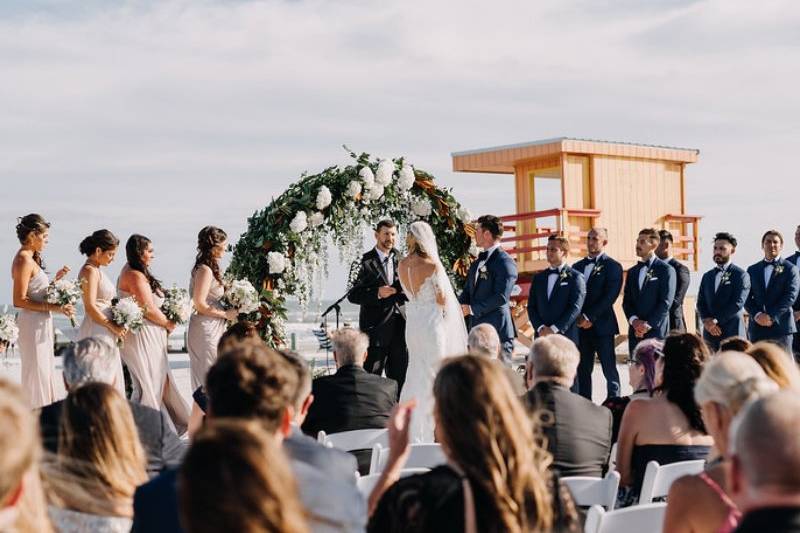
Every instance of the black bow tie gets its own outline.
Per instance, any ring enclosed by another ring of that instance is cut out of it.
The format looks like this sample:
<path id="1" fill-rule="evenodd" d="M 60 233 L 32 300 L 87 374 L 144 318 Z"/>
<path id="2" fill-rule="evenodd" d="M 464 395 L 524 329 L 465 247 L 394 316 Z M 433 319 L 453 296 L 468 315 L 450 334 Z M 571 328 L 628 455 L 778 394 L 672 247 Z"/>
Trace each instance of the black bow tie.
<path id="1" fill-rule="evenodd" d="M 650 263 L 646 261 L 639 261 L 636 263 L 640 266 L 645 267 L 649 267 Z"/>
<path id="2" fill-rule="evenodd" d="M 588 257 L 586 258 L 587 264 L 594 264 L 597 262 L 597 258 L 592 258 Z"/>
<path id="3" fill-rule="evenodd" d="M 773 266 L 776 264 L 776 260 L 766 260 L 766 258 L 763 262 L 765 266 Z"/>
<path id="4" fill-rule="evenodd" d="M 547 269 L 549 274 L 557 274 L 559 273 L 561 269 L 553 267 L 550 267 Z"/>
<path id="5" fill-rule="evenodd" d="M 488 255 L 488 251 L 483 251 L 479 253 L 478 257 L 478 261 L 482 261 L 487 259 Z"/>

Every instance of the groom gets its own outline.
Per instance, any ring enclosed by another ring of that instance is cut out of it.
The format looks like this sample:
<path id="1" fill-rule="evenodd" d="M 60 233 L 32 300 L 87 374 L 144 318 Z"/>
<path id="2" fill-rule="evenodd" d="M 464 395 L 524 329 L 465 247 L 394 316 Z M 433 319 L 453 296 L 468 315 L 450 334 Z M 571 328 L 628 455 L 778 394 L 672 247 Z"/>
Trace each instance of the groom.
<path id="1" fill-rule="evenodd" d="M 364 368 L 369 372 L 380 375 L 385 371 L 387 377 L 398 382 L 398 397 L 405 381 L 408 359 L 408 354 L 405 339 L 405 320 L 399 308 L 408 300 L 402 291 L 397 273 L 398 251 L 394 248 L 397 234 L 394 222 L 390 220 L 382 220 L 377 225 L 375 233 L 376 247 L 362 255 L 358 276 L 348 296 L 349 301 L 360 306 L 359 321 L 359 329 L 368 335 L 370 341 Z"/>
<path id="2" fill-rule="evenodd" d="M 496 329 L 502 344 L 501 358 L 508 365 L 511 361 L 516 332 L 510 310 L 510 296 L 517 279 L 517 270 L 515 262 L 500 246 L 500 241 L 503 231 L 502 221 L 494 215 L 484 215 L 479 218 L 476 225 L 476 242 L 483 250 L 470 267 L 464 289 L 459 298 L 464 315 L 468 317 L 470 329 L 479 324 L 488 323 Z"/>

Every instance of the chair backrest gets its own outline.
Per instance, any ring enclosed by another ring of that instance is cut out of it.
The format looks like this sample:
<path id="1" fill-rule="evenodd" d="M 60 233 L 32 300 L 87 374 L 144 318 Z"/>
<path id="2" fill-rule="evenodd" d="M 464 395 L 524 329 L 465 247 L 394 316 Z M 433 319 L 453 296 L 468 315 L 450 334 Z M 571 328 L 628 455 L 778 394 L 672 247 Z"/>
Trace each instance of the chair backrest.
<path id="1" fill-rule="evenodd" d="M 606 512 L 601 505 L 593 505 L 588 512 L 584 528 L 584 533 L 660 533 L 663 528 L 663 522 L 667 503 L 662 503 L 644 504 Z"/>
<path id="2" fill-rule="evenodd" d="M 426 468 L 430 469 L 439 465 L 445 464 L 447 460 L 441 448 L 440 444 L 432 443 L 434 444 L 412 444 L 410 447 L 410 453 L 408 459 L 405 464 L 405 468 Z M 382 446 L 377 446 L 373 448 L 372 460 L 370 468 L 370 474 L 376 474 L 382 472 L 386 465 L 389 455 L 389 448 Z"/>
<path id="3" fill-rule="evenodd" d="M 384 446 L 388 446 L 388 433 L 386 429 L 365 429 L 326 434 L 321 431 L 318 435 L 318 440 L 328 447 L 336 448 L 345 451 L 349 451 L 365 449 L 371 449 L 376 444 L 380 444 Z"/>
<path id="4" fill-rule="evenodd" d="M 609 471 L 604 478 L 598 478 L 579 476 L 565 477 L 561 478 L 561 482 L 567 487 L 571 494 L 576 505 L 586 507 L 594 505 L 601 505 L 609 510 L 613 510 L 615 505 L 620 481 L 620 474 L 615 471 Z"/>
<path id="5" fill-rule="evenodd" d="M 651 503 L 654 498 L 664 497 L 668 494 L 671 484 L 677 479 L 685 475 L 693 475 L 698 474 L 703 471 L 705 464 L 705 460 L 692 460 L 690 461 L 682 461 L 661 466 L 655 461 L 650 461 L 647 465 L 643 481 L 639 499 L 639 503 Z"/>
<path id="6" fill-rule="evenodd" d="M 382 474 L 371 474 L 364 476 L 358 477 L 356 481 L 358 489 L 365 498 L 368 498 Z M 400 477 L 403 478 L 412 475 L 424 473 L 430 470 L 426 468 L 407 468 L 400 471 Z"/>

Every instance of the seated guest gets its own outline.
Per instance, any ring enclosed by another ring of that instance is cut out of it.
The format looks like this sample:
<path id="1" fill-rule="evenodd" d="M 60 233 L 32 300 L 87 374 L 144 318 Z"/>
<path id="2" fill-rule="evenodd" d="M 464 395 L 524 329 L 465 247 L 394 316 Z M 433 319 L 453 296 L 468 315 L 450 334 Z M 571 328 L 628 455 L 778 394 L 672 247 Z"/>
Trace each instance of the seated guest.
<path id="1" fill-rule="evenodd" d="M 305 360 L 296 353 L 286 350 L 277 350 L 290 365 L 297 375 L 298 385 L 292 400 L 292 411 L 293 415 L 290 434 L 284 441 L 284 447 L 291 458 L 297 461 L 305 463 L 328 475 L 354 483 L 356 482 L 357 462 L 353 455 L 334 448 L 329 448 L 303 433 L 300 428 L 307 415 L 309 409 L 314 401 L 314 397 L 311 393 L 312 383 L 311 374 Z"/>
<path id="2" fill-rule="evenodd" d="M 797 392 L 785 390 L 747 405 L 734 422 L 731 443 L 731 494 L 744 513 L 736 533 L 795 533 L 800 532 L 800 430 L 800 396 Z"/>
<path id="3" fill-rule="evenodd" d="M 391 410 L 396 403 L 397 393 L 397 383 L 393 380 L 366 372 L 363 367 L 369 343 L 368 336 L 353 328 L 342 328 L 331 335 L 337 371 L 334 375 L 320 377 L 312 381 L 312 393 L 315 399 L 302 425 L 302 430 L 315 439 L 320 429 L 329 434 L 362 429 L 385 428 Z M 371 452 L 367 450 L 355 452 L 362 475 L 368 473 Z"/>
<path id="4" fill-rule="evenodd" d="M 135 402 L 129 402 L 137 433 L 147 456 L 147 470 L 149 475 L 153 476 L 169 466 L 176 466 L 180 463 L 186 447 L 172 428 L 167 416 L 162 412 Z M 85 383 L 98 382 L 116 386 L 117 353 L 106 339 L 98 337 L 88 337 L 71 345 L 65 350 L 63 358 L 63 379 L 68 393 Z M 42 407 L 39 416 L 41 435 L 45 449 L 54 453 L 58 450 L 59 427 L 65 400 L 60 400 L 52 404 Z"/>
<path id="5" fill-rule="evenodd" d="M 734 336 L 721 340 L 718 352 L 732 351 L 745 353 L 754 345 L 746 338 L 738 336 Z"/>
<path id="6" fill-rule="evenodd" d="M 502 347 L 499 336 L 494 326 L 486 323 L 475 325 L 470 331 L 468 337 L 468 349 L 471 354 L 483 356 L 487 357 L 500 365 L 512 385 L 512 389 L 517 396 L 522 396 L 526 391 L 524 380 L 524 376 L 502 362 L 501 353 Z"/>
<path id="7" fill-rule="evenodd" d="M 660 339 L 645 339 L 635 346 L 633 357 L 628 359 L 629 373 L 629 382 L 633 390 L 630 396 L 610 398 L 604 401 L 602 405 L 611 410 L 613 420 L 612 443 L 617 441 L 622 417 L 625 410 L 632 399 L 649 399 L 652 395 L 655 386 L 656 372 L 656 361 L 662 353 L 663 343 Z"/>
<path id="8" fill-rule="evenodd" d="M 637 502 L 647 463 L 654 460 L 661 465 L 687 460 L 706 459 L 714 440 L 707 435 L 699 408 L 694 399 L 694 386 L 709 355 L 708 348 L 701 338 L 693 334 L 680 334 L 668 337 L 664 342 L 663 355 L 657 361 L 657 386 L 651 400 L 631 402 L 623 414 L 618 441 L 617 468 L 621 476 L 620 484 L 625 493 L 620 503 L 624 505 Z"/>
<path id="9" fill-rule="evenodd" d="M 730 532 L 734 530 L 740 517 L 740 511 L 730 497 L 726 474 L 729 468 L 728 441 L 729 431 L 732 419 L 746 403 L 773 393 L 778 390 L 777 385 L 769 379 L 758 364 L 745 354 L 736 352 L 722 352 L 705 367 L 695 387 L 695 398 L 701 409 L 703 419 L 709 434 L 714 439 L 715 447 L 704 471 L 698 475 L 685 476 L 672 483 L 667 500 L 668 504 L 663 531 L 667 533 L 705 533 Z"/>
<path id="10" fill-rule="evenodd" d="M 58 451 L 52 462 L 45 464 L 44 475 L 50 494 L 49 514 L 56 529 L 61 532 L 101 531 L 122 533 L 130 531 L 133 513 L 133 496 L 137 486 L 147 480 L 145 454 L 139 440 L 129 404 L 112 385 L 95 382 L 83 385 L 71 391 L 64 402 L 59 433 Z"/>
<path id="11" fill-rule="evenodd" d="M 785 351 L 779 346 L 771 342 L 765 341 L 761 341 L 754 344 L 746 353 L 754 359 L 762 368 L 768 377 L 777 383 L 780 389 L 792 389 L 796 391 L 800 391 L 800 372 L 797 367 L 790 359 L 786 357 Z"/>
<path id="12" fill-rule="evenodd" d="M 597 405 L 578 394 L 570 391 L 570 387 L 574 380 L 580 359 L 579 351 L 573 342 L 562 336 L 554 335 L 536 339 L 531 347 L 527 365 L 530 389 L 525 398 L 535 417 L 543 415 L 546 422 L 542 424 L 548 450 L 553 456 L 553 466 L 560 476 L 585 476 L 602 477 L 607 465 L 610 453 L 612 432 L 612 417 L 609 410 Z"/>
<path id="13" fill-rule="evenodd" d="M 223 531 L 304 533 L 308 531 L 304 510 L 298 498 L 296 484 L 289 465 L 274 435 L 266 432 L 255 421 L 216 420 L 206 425 L 195 438 L 179 473 L 180 515 L 186 531 L 190 533 L 214 533 Z"/>
<path id="14" fill-rule="evenodd" d="M 0 378 L 0 531 L 7 532 L 32 533 L 37 532 L 48 533 L 53 530 L 45 513 L 45 507 L 39 472 L 41 453 L 35 419 L 19 386 Z"/>
<path id="15" fill-rule="evenodd" d="M 555 531 L 568 532 L 580 530 L 574 503 L 568 492 L 560 486 L 557 476 L 549 470 L 550 454 L 537 443 L 537 426 L 526 414 L 499 366 L 482 357 L 463 356 L 446 359 L 433 384 L 434 411 L 437 433 L 448 462 L 428 472 L 399 479 L 409 448 L 409 423 L 413 413 L 413 401 L 396 406 L 389 424 L 390 451 L 387 465 L 370 497 L 372 513 L 367 531 L 383 533 L 433 531 L 438 533 Z"/>

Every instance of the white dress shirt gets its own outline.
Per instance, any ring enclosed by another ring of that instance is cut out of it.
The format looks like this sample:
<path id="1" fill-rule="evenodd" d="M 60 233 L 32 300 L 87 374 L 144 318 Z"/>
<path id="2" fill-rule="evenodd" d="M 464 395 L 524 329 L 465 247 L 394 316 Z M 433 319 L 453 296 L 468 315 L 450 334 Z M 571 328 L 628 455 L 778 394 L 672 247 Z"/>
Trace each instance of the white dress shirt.
<path id="1" fill-rule="evenodd" d="M 603 257 L 604 253 L 603 251 L 594 258 L 594 262 L 588 263 L 584 268 L 584 277 L 587 281 L 594 270 L 597 261 L 599 261 Z M 587 257 L 587 259 L 592 259 L 591 257 Z"/>
<path id="2" fill-rule="evenodd" d="M 388 285 L 392 285 L 394 281 L 394 268 L 393 261 L 391 258 L 391 254 L 387 254 L 382 251 L 376 247 L 375 249 L 378 255 L 385 273 L 388 281 Z M 387 256 L 389 259 L 387 262 Z"/>
<path id="3" fill-rule="evenodd" d="M 475 275 L 475 283 L 478 280 L 480 273 L 481 268 L 484 266 L 496 249 L 500 248 L 500 242 L 485 250 L 487 254 L 485 259 L 481 260 L 478 264 Z"/>
<path id="4" fill-rule="evenodd" d="M 764 276 L 765 288 L 768 287 L 772 274 L 774 270 L 774 264 L 770 264 L 765 266 L 764 272 Z M 773 261 L 773 262 L 778 260 L 780 258 L 776 257 Z"/>

